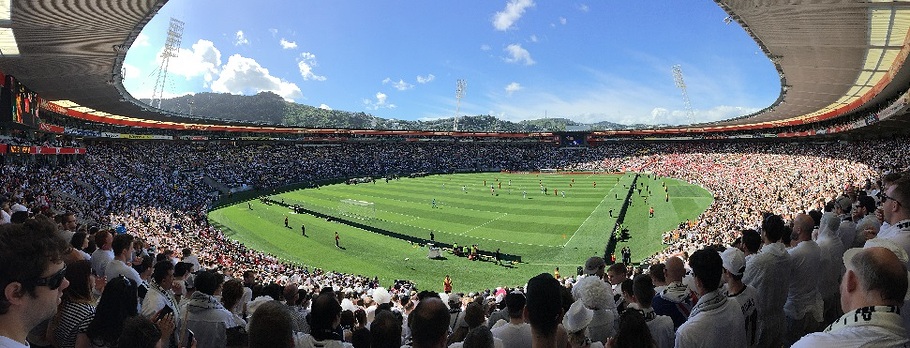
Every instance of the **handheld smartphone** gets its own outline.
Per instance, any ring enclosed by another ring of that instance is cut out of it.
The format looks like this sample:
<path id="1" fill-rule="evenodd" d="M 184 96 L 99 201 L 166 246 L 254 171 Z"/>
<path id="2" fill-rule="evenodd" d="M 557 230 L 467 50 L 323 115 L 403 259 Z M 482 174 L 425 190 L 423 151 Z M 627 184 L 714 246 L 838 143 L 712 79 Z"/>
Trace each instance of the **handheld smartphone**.
<path id="1" fill-rule="evenodd" d="M 193 345 L 194 337 L 194 333 L 192 330 L 188 329 L 187 328 L 186 342 L 185 347 L 192 347 Z"/>
<path id="2" fill-rule="evenodd" d="M 170 313 L 173 313 L 173 309 L 170 307 L 166 305 L 165 305 L 161 311 L 158 314 L 155 321 L 159 321 L 164 318 L 164 316 Z"/>

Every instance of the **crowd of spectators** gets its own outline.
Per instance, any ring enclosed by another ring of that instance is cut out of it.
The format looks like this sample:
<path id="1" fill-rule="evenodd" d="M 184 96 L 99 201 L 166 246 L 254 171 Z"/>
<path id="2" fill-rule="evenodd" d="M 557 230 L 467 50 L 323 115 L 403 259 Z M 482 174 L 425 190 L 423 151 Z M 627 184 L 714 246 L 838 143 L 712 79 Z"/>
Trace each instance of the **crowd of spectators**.
<path id="1" fill-rule="evenodd" d="M 205 179 L 229 186 L 245 184 L 267 189 L 294 183 L 349 177 L 464 170 L 521 170 L 552 169 L 646 172 L 696 183 L 714 193 L 714 203 L 694 221 L 666 234 L 667 249 L 643 262 L 663 262 L 673 273 L 662 286 L 655 281 L 658 298 L 667 289 L 712 301 L 703 308 L 691 303 L 692 315 L 722 308 L 726 316 L 734 312 L 718 297 L 714 272 L 720 269 L 714 257 L 701 252 L 690 268 L 695 271 L 686 287 L 673 287 L 682 264 L 677 257 L 743 240 L 742 230 L 760 227 L 770 212 L 789 222 L 810 211 L 832 211 L 831 202 L 846 194 L 846 205 L 836 204 L 842 217 L 862 196 L 875 197 L 887 187 L 880 180 L 883 174 L 905 170 L 910 161 L 910 147 L 904 138 L 874 142 L 797 143 L 625 143 L 579 150 L 565 150 L 547 145 L 489 144 L 350 144 L 342 146 L 314 146 L 274 143 L 237 143 L 105 142 L 91 145 L 84 160 L 55 166 L 7 164 L 0 168 L 3 223 L 57 219 L 55 235 L 81 250 L 86 239 L 93 242 L 84 251 L 62 256 L 75 269 L 66 276 L 87 277 L 70 258 L 93 259 L 93 248 L 105 251 L 104 233 L 135 236 L 137 242 L 127 246 L 114 239 L 115 262 L 131 263 L 142 281 L 138 285 L 129 278 L 101 279 L 108 284 L 143 297 L 172 274 L 183 284 L 163 291 L 183 297 L 173 314 L 190 314 L 191 319 L 149 311 L 163 341 L 185 339 L 187 325 L 199 329 L 207 346 L 222 346 L 243 336 L 227 329 L 249 325 L 250 333 L 256 332 L 254 311 L 274 307 L 270 300 L 284 301 L 294 309 L 291 317 L 310 317 L 293 325 L 297 346 L 318 345 L 327 340 L 355 340 L 356 327 L 348 324 L 349 336 L 329 320 L 335 313 L 364 311 L 367 324 L 400 329 L 398 344 L 411 342 L 414 347 L 432 345 L 439 337 L 431 328 L 407 324 L 410 315 L 426 315 L 429 324 L 436 310 L 431 294 L 419 294 L 409 281 L 381 285 L 376 278 L 311 269 L 244 246 L 207 223 L 207 208 L 220 195 Z M 657 341 L 639 326 L 655 319 L 646 302 L 639 305 L 643 316 L 626 311 L 634 300 L 632 280 L 605 272 L 595 261 L 584 273 L 610 282 L 615 298 L 590 302 L 584 291 L 560 293 L 559 287 L 535 293 L 533 288 L 547 289 L 553 277 L 539 276 L 530 280 L 527 289 L 504 288 L 441 296 L 450 330 L 463 334 L 464 343 L 480 341 L 527 342 L 515 337 L 534 330 L 533 343 L 591 344 L 591 337 L 602 344 Z M 558 311 L 568 319 L 561 324 L 547 321 L 549 317 L 525 314 L 520 317 L 508 307 L 499 326 L 484 331 L 473 319 L 463 324 L 471 302 L 483 307 L 484 318 L 492 317 L 498 303 L 505 306 L 513 289 L 523 294 L 529 311 L 548 312 L 555 299 L 565 297 Z M 91 321 L 66 324 L 73 337 L 52 338 L 32 330 L 34 346 L 65 346 L 86 338 L 100 346 L 114 346 L 119 332 L 141 331 L 143 324 L 117 318 L 118 328 L 107 328 L 98 337 Z M 218 304 L 217 291 L 228 279 L 243 279 L 246 287 L 230 305 Z M 92 302 L 84 289 L 69 296 L 67 304 Z M 221 310 L 233 313 L 213 328 L 204 323 Z M 590 327 L 610 327 L 612 341 L 600 331 L 579 335 Z M 178 264 L 173 269 L 159 268 L 150 259 Z M 90 287 L 96 280 L 79 278 L 68 281 Z M 852 235 L 842 247 L 862 246 Z M 693 324 L 678 330 L 705 330 Z M 96 310 L 117 305 L 101 302 Z M 378 315 L 390 307 L 394 316 Z M 806 240 L 794 237 L 792 247 Z M 571 308 L 574 299 L 586 303 Z M 873 198 L 883 205 L 890 198 Z M 445 334 L 441 342 L 455 343 Z M 104 286 L 94 286 L 96 296 Z M 162 321 L 175 327 L 161 327 Z"/>

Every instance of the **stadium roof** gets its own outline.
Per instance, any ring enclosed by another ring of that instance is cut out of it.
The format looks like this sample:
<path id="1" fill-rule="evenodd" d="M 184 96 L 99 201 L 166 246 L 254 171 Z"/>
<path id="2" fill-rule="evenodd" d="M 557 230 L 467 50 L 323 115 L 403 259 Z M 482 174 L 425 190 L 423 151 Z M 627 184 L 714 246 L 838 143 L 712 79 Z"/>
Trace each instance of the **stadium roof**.
<path id="1" fill-rule="evenodd" d="M 797 117 L 812 120 L 845 106 L 856 106 L 858 100 L 873 104 L 895 96 L 910 84 L 910 74 L 904 62 L 909 47 L 906 43 L 910 26 L 910 2 L 873 0 L 867 2 L 841 1 L 819 3 L 772 0 L 757 2 L 750 0 L 715 0 L 730 15 L 729 21 L 736 21 L 750 33 L 781 74 L 781 96 L 775 104 L 755 114 L 710 124 L 716 126 L 739 125 L 780 121 Z M 22 1 L 0 0 L 0 71 L 13 76 L 47 100 L 58 101 L 64 106 L 104 115 L 119 115 L 150 120 L 199 123 L 200 119 L 160 112 L 130 96 L 123 88 L 121 70 L 126 52 L 145 25 L 168 0 L 103 1 L 99 0 L 44 0 Z M 211 120 L 205 123 L 234 124 L 238 122 Z M 877 91 L 878 97 L 869 99 Z"/>

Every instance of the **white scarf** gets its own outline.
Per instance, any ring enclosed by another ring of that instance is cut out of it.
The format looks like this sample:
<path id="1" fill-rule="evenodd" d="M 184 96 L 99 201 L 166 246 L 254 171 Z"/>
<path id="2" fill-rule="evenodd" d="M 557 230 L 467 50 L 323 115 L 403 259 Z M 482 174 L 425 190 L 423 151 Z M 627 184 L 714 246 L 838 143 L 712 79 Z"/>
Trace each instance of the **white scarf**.
<path id="1" fill-rule="evenodd" d="M 660 296 L 666 300 L 670 301 L 674 303 L 681 303 L 685 301 L 689 298 L 689 292 L 687 286 L 680 282 L 672 282 L 661 292 Z"/>
<path id="2" fill-rule="evenodd" d="M 697 304 L 693 307 L 692 311 L 689 317 L 691 318 L 696 316 L 699 313 L 703 311 L 710 311 L 715 310 L 723 306 L 727 301 L 727 297 L 723 295 L 719 289 L 703 295 L 699 300 Z"/>
<path id="3" fill-rule="evenodd" d="M 892 332 L 904 332 L 899 306 L 872 306 L 868 307 L 863 307 L 850 312 L 846 313 L 836 321 L 827 327 L 823 332 L 831 332 L 846 327 L 871 326 L 882 327 Z"/>

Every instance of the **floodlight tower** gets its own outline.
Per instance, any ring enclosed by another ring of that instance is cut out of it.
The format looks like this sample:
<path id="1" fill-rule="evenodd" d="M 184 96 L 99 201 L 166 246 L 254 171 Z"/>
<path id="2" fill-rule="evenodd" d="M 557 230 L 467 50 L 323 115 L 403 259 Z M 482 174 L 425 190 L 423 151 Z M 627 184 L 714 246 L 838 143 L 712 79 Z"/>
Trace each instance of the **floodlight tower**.
<path id="1" fill-rule="evenodd" d="M 464 97 L 466 86 L 466 81 L 463 79 L 458 79 L 456 82 L 456 105 L 455 116 L 453 122 L 453 131 L 458 131 L 458 126 L 457 121 L 458 113 L 460 105 L 460 100 Z"/>
<path id="2" fill-rule="evenodd" d="M 689 124 L 693 124 L 694 113 L 692 109 L 689 97 L 687 92 L 687 88 L 683 78 L 683 74 L 680 65 L 674 65 L 672 68 L 673 73 L 676 86 L 680 89 L 683 97 L 684 103 Z"/>
<path id="3" fill-rule="evenodd" d="M 184 26 L 184 22 L 174 18 L 170 18 L 170 22 L 165 43 L 160 56 L 162 59 L 159 67 L 151 102 L 151 105 L 160 109 L 166 83 L 168 70 L 169 61 L 171 57 L 177 57 L 182 39 L 183 30 Z"/>

